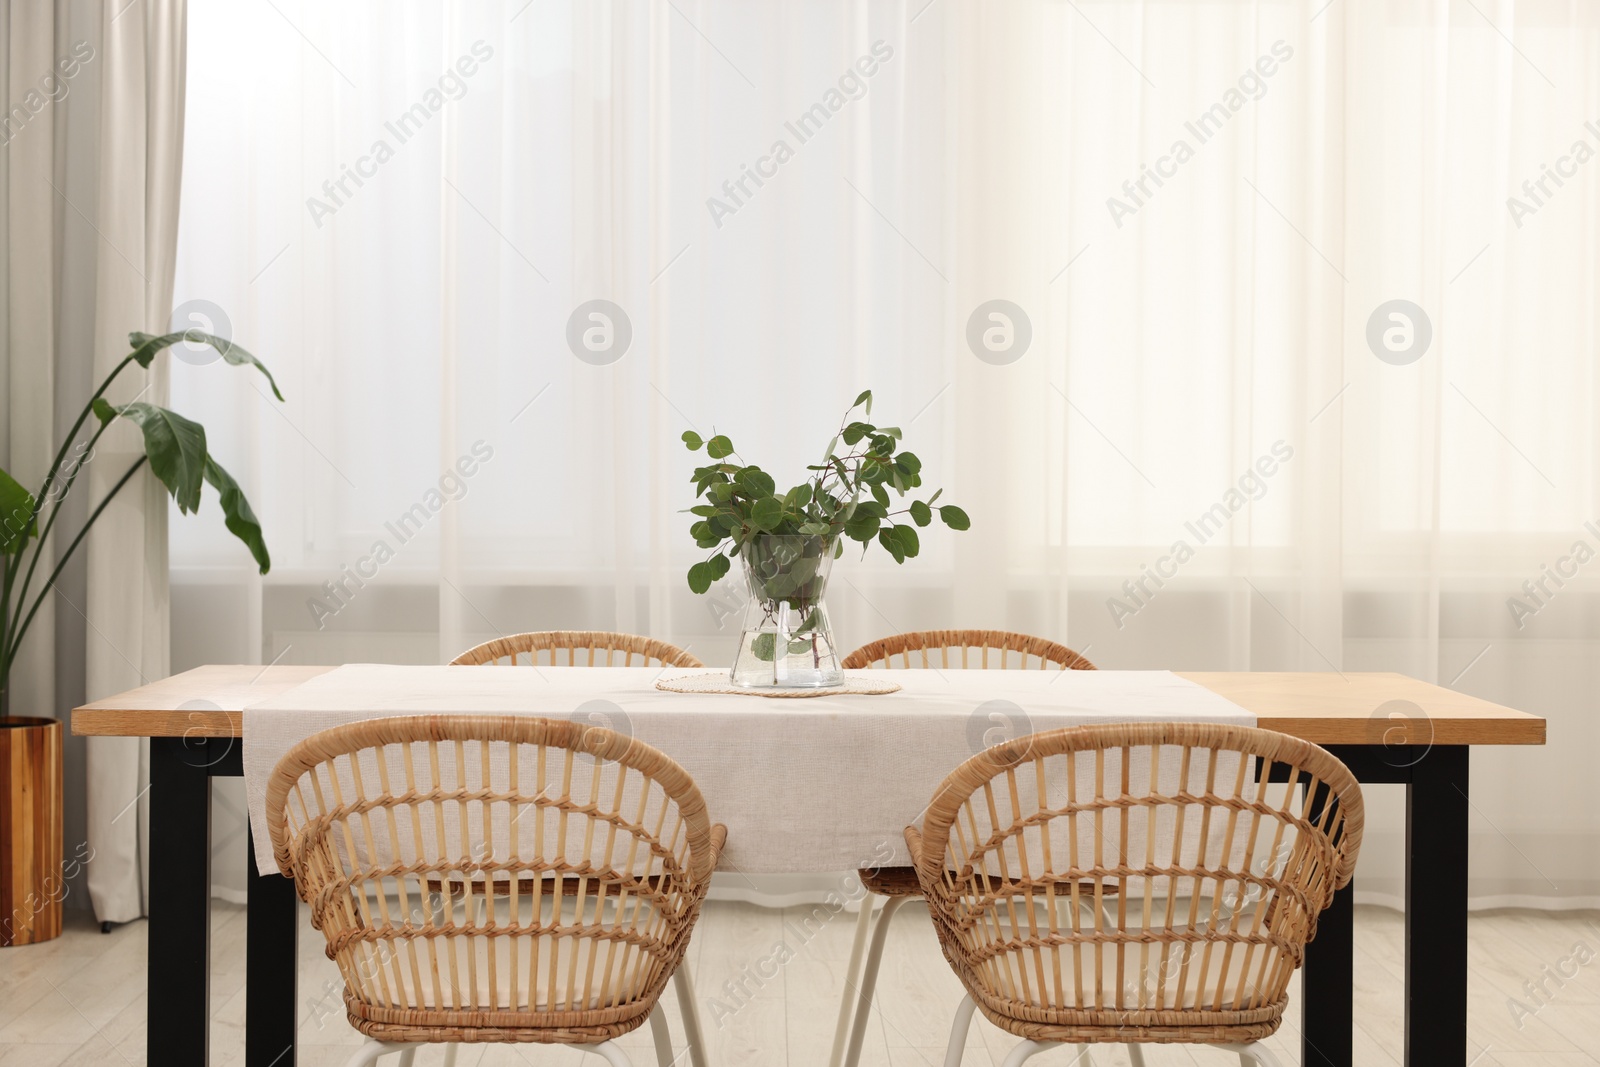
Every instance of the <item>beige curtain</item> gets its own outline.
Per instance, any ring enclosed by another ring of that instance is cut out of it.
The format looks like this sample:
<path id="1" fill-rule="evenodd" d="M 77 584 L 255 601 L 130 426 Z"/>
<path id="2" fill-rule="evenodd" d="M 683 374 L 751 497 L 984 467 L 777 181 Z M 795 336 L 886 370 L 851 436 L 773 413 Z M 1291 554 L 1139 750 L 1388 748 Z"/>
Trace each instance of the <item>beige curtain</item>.
<path id="1" fill-rule="evenodd" d="M 104 376 L 125 353 L 130 329 L 164 330 L 171 312 L 184 106 L 186 0 L 143 0 L 124 12 L 125 0 L 108 0 L 101 9 L 104 50 L 100 102 L 97 227 L 107 247 L 96 267 L 94 356 L 96 377 Z M 88 539 L 87 694 L 92 700 L 167 676 L 169 658 L 167 546 L 167 498 L 158 481 L 146 471 L 111 504 Z M 100 920 L 125 921 L 144 915 L 147 884 L 148 744 L 137 739 L 95 738 L 88 745 L 88 838 L 95 857 L 89 868 L 89 892 Z M 90 498 L 98 500 L 143 451 L 133 427 L 117 427 L 125 432 L 107 435 L 89 472 Z M 148 374 L 123 373 L 110 399 L 123 403 L 142 393 L 142 400 L 165 404 L 168 390 L 164 362 L 157 362 Z"/>
<path id="2" fill-rule="evenodd" d="M 0 185 L 5 254 L 0 259 L 0 438 L 0 462 L 26 485 L 37 486 L 93 386 L 91 360 L 97 262 L 112 253 L 95 228 L 94 194 L 99 185 L 99 84 L 103 54 L 100 11 L 93 2 L 27 3 L 0 3 L 0 58 L 5 99 L 0 112 Z M 11 705 L 15 714 L 62 716 L 84 697 L 85 594 L 83 557 L 80 553 L 52 584 L 33 621 L 11 677 Z M 87 512 L 84 482 L 63 505 L 62 515 L 40 559 L 36 590 L 56 565 L 56 553 L 70 543 Z M 84 795 L 72 787 L 65 801 L 64 832 L 68 853 L 80 854 L 87 835 Z M 70 735 L 64 752 L 68 781 L 75 784 L 84 778 L 84 744 Z M 88 907 L 80 879 L 67 888 L 68 907 Z"/>
<path id="3" fill-rule="evenodd" d="M 55 13 L 50 5 L 18 3 L 6 5 L 6 125 L 0 136 L 5 144 L 0 179 L 4 183 L 6 232 L 4 329 L 5 351 L 0 356 L 5 394 L 0 406 L 0 463 L 26 486 L 40 483 L 56 448 L 52 398 L 55 384 L 55 256 L 39 254 L 56 246 L 54 167 L 56 141 L 52 99 L 38 84 L 45 73 L 54 71 L 58 52 Z M 11 707 L 14 715 L 56 715 L 53 664 L 54 602 L 46 600 L 30 628 L 30 636 L 11 675 Z"/>

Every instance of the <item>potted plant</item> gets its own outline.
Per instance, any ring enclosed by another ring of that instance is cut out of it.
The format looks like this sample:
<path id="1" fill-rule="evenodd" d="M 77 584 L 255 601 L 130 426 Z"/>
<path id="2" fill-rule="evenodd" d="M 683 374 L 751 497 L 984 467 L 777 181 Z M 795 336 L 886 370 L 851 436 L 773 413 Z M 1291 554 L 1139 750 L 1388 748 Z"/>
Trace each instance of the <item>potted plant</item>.
<path id="1" fill-rule="evenodd" d="M 726 461 L 737 454 L 731 441 L 721 434 L 706 440 L 689 430 L 681 438 L 692 452 L 704 448 L 712 463 L 695 469 L 690 477 L 704 502 L 687 510 L 698 518 L 689 530 L 700 548 L 714 551 L 687 571 L 690 589 L 701 595 L 730 571 L 734 557 L 742 564 L 749 592 L 740 646 L 730 673 L 733 683 L 745 687 L 824 687 L 842 684 L 843 676 L 824 598 L 832 561 L 842 553 L 845 539 L 859 541 L 865 551 L 875 539 L 898 564 L 920 554 L 919 530 L 937 517 L 953 530 L 968 530 L 971 521 L 961 508 L 950 504 L 935 506 L 943 490 L 895 509 L 910 491 L 922 486 L 921 462 L 912 452 L 900 451 L 901 429 L 870 424 L 872 392 L 863 391 L 846 412 L 820 463 L 808 467 L 813 477 L 778 495 L 773 477 L 756 466 Z M 859 408 L 864 418 L 851 418 Z"/>
<path id="2" fill-rule="evenodd" d="M 58 935 L 67 872 L 62 863 L 61 818 L 62 803 L 61 722 L 49 715 L 12 717 L 10 706 L 10 678 L 22 640 L 65 566 L 107 506 L 146 463 L 185 514 L 198 509 L 203 484 L 209 483 L 218 493 L 227 528 L 246 544 L 263 575 L 269 571 L 270 560 L 258 521 L 237 482 L 208 452 L 204 427 L 168 409 L 137 400 L 118 407 L 103 398 L 108 388 L 132 363 L 148 369 L 157 354 L 180 341 L 210 346 L 230 365 L 255 367 L 266 377 L 279 401 L 283 399 L 269 371 L 252 355 L 231 341 L 195 330 L 160 335 L 130 334 L 131 351 L 99 386 L 71 428 L 37 491 L 30 492 L 0 468 L 0 808 L 6 813 L 0 820 L 0 946 L 46 940 Z M 86 521 L 40 584 L 34 585 L 48 536 L 61 512 L 61 506 L 109 425 L 123 418 L 142 430 L 144 455 L 134 462 L 90 512 Z M 98 421 L 86 444 L 73 445 L 91 415 Z M 71 862 L 74 868 L 86 859 L 80 855 Z"/>

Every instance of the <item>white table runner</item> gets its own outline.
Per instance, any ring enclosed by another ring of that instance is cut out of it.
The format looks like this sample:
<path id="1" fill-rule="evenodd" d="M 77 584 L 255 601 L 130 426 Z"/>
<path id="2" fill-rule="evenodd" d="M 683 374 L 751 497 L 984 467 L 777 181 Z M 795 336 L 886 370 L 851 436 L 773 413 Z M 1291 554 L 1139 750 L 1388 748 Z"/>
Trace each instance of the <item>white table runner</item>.
<path id="1" fill-rule="evenodd" d="M 1107 722 L 1176 721 L 1254 726 L 1255 716 L 1197 684 L 1163 671 L 895 670 L 899 693 L 775 700 L 753 695 L 694 695 L 655 689 L 657 678 L 695 671 L 652 668 L 410 666 L 357 664 L 341 666 L 244 711 L 243 764 L 257 859 L 262 872 L 277 871 L 265 824 L 265 790 L 273 768 L 294 744 L 316 732 L 353 721 L 394 715 L 439 713 L 524 714 L 573 718 L 625 732 L 662 750 L 683 766 L 700 787 L 713 821 L 728 825 L 728 842 L 720 869 L 734 873 L 827 872 L 906 863 L 903 827 L 919 820 L 937 785 L 960 763 L 989 744 L 1034 731 Z"/>

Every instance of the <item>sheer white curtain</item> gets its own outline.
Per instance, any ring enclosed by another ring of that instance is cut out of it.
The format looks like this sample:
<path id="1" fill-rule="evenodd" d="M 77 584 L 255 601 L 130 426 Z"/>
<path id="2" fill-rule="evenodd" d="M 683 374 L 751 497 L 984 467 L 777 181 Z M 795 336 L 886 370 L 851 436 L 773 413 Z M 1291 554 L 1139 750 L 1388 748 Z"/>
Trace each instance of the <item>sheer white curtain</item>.
<path id="1" fill-rule="evenodd" d="M 280 408 L 246 379 L 175 367 L 174 398 L 200 414 L 264 520 L 275 568 L 263 581 L 214 521 L 173 525 L 175 667 L 205 661 L 436 661 L 493 634 L 559 626 L 641 630 L 725 662 L 735 638 L 725 603 L 688 593 L 688 429 L 729 433 L 745 458 L 797 478 L 861 388 L 975 522 L 969 534 L 928 531 L 917 561 L 842 560 L 830 598 L 844 645 L 924 625 L 1006 626 L 1063 639 L 1105 667 L 1404 671 L 1549 716 L 1551 748 L 1475 753 L 1473 898 L 1480 904 L 1600 900 L 1600 826 L 1582 787 L 1597 740 L 1584 700 L 1594 681 L 1593 577 L 1570 559 L 1596 509 L 1594 227 L 1600 33 L 1586 8 L 1520 4 L 1178 3 L 745 5 L 725 2 L 245 6 L 193 0 L 178 313 L 222 325 L 276 370 L 290 400 Z M 1359 884 L 1371 898 L 1395 898 L 1399 810 L 1376 788 L 1377 820 Z"/>

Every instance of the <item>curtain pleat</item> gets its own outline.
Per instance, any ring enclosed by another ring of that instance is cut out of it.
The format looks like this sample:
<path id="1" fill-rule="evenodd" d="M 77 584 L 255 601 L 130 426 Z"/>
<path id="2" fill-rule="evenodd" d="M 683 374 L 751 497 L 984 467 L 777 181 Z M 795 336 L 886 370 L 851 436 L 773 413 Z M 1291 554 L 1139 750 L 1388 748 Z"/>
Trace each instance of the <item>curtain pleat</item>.
<path id="1" fill-rule="evenodd" d="M 104 48 L 100 103 L 98 230 L 114 254 L 101 254 L 95 289 L 95 369 L 101 378 L 125 357 L 129 331 L 165 332 L 172 312 L 185 99 L 186 0 L 150 0 L 128 13 L 114 0 L 101 7 Z M 169 612 L 166 490 L 146 469 L 108 506 L 86 541 L 89 598 L 85 610 L 88 697 L 96 700 L 169 674 Z M 137 738 L 90 738 L 87 749 L 88 841 L 96 859 L 88 867 L 88 888 L 99 920 L 121 922 L 145 915 L 148 890 L 148 742 Z M 92 498 L 99 500 L 144 452 L 138 431 L 121 422 L 103 437 L 86 481 Z M 114 404 L 140 400 L 165 405 L 169 395 L 165 358 L 143 373 L 130 367 L 106 395 Z"/>
<path id="2" fill-rule="evenodd" d="M 60 53 L 55 12 L 50 5 L 15 3 L 5 5 L 6 125 L 3 131 L 5 164 L 0 173 L 5 193 L 5 344 L 4 359 L 5 401 L 0 407 L 0 441 L 5 442 L 0 464 L 25 486 L 40 484 L 58 445 L 53 399 L 56 379 L 56 285 L 60 259 L 57 230 L 56 115 L 40 84 L 42 77 L 59 77 L 56 67 Z M 54 657 L 55 603 L 52 597 L 43 602 L 11 673 L 11 715 L 56 715 Z M 53 560 L 55 534 L 40 560 Z M 11 118 L 14 107 L 26 121 Z"/>

